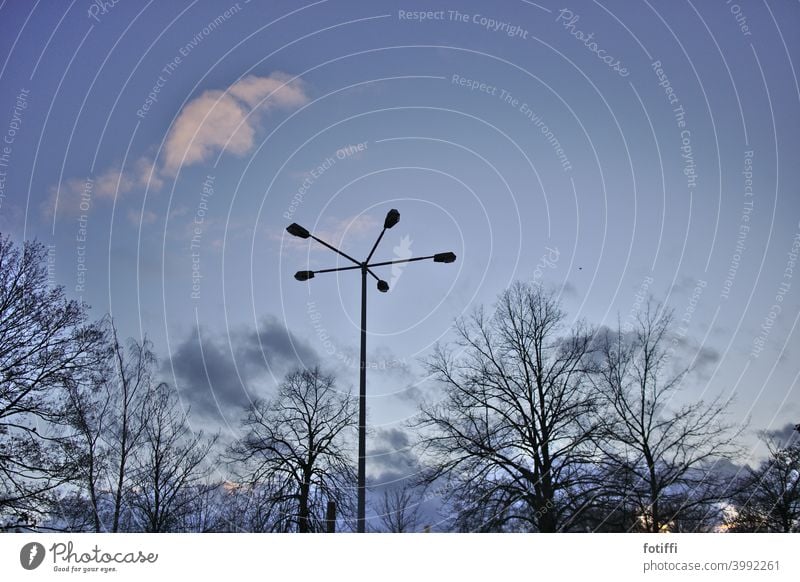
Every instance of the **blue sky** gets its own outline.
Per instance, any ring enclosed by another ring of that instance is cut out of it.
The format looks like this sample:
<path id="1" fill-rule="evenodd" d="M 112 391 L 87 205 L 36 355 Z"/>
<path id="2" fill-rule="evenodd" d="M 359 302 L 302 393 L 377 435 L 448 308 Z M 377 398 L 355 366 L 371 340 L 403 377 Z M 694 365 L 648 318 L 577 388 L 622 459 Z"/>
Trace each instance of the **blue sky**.
<path id="1" fill-rule="evenodd" d="M 291 277 L 297 269 L 337 266 L 335 254 L 284 235 L 285 225 L 296 221 L 359 257 L 367 253 L 389 208 L 398 208 L 402 217 L 375 255 L 387 259 L 452 250 L 460 257 L 453 265 L 414 263 L 402 269 L 383 268 L 392 292 L 369 296 L 370 409 L 374 448 L 391 452 L 420 395 L 436 397 L 419 364 L 436 341 L 448 341 L 452 319 L 494 299 L 513 279 L 536 280 L 559 290 L 570 315 L 603 326 L 629 321 L 644 291 L 673 307 L 682 327 L 678 355 L 699 367 L 681 396 L 689 400 L 736 392 L 734 420 L 750 420 L 751 433 L 798 421 L 800 269 L 791 262 L 799 244 L 798 151 L 800 99 L 796 68 L 800 6 L 793 2 L 469 2 L 138 2 L 76 2 L 4 2 L 0 7 L 0 132 L 10 140 L 1 169 L 0 231 L 50 244 L 55 281 L 91 305 L 94 316 L 112 313 L 123 335 L 152 337 L 168 375 L 194 409 L 197 423 L 235 427 L 242 403 L 267 393 L 292 363 L 320 361 L 338 374 L 343 389 L 357 385 L 359 278 L 352 272 L 299 283 Z M 396 452 L 372 459 L 372 473 L 391 472 L 410 460 Z"/>

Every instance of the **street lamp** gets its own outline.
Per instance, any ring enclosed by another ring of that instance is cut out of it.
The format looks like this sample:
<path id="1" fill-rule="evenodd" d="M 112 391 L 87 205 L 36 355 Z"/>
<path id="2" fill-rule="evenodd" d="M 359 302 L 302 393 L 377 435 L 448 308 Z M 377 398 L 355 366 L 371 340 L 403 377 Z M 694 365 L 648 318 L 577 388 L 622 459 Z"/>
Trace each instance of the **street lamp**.
<path id="1" fill-rule="evenodd" d="M 294 236 L 305 239 L 310 237 L 309 231 L 304 228 L 296 223 L 293 223 L 285 230 Z"/>
<path id="2" fill-rule="evenodd" d="M 293 276 L 299 281 L 308 281 L 318 274 L 360 269 L 362 281 L 361 290 L 360 369 L 359 414 L 358 439 L 358 487 L 357 530 L 360 534 L 365 531 L 365 503 L 366 499 L 365 470 L 366 450 L 365 446 L 366 426 L 366 336 L 367 274 L 377 280 L 377 289 L 385 294 L 389 289 L 389 284 L 375 275 L 372 269 L 376 267 L 416 261 L 429 260 L 440 263 L 453 263 L 457 256 L 451 252 L 439 253 L 435 255 L 369 263 L 386 231 L 399 223 L 400 213 L 395 209 L 390 209 L 386 216 L 382 230 L 367 257 L 364 261 L 359 261 L 315 236 L 295 222 L 285 229 L 291 235 L 305 239 L 310 238 L 349 260 L 354 265 L 328 269 L 299 271 Z"/>

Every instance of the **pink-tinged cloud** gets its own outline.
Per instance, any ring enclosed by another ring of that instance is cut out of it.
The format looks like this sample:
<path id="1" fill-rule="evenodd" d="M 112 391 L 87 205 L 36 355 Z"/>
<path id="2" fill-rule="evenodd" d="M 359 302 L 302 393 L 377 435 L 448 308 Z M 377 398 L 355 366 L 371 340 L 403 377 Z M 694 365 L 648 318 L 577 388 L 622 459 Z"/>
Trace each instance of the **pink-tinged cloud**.
<path id="1" fill-rule="evenodd" d="M 55 215 L 71 217 L 89 213 L 94 206 L 102 201 L 118 200 L 123 196 L 135 189 L 160 189 L 164 183 L 154 170 L 155 162 L 151 158 L 144 156 L 123 168 L 114 166 L 106 169 L 94 176 L 89 176 L 84 179 L 70 178 L 63 181 L 57 186 L 51 187 L 49 196 L 42 206 L 43 215 L 49 220 Z"/>
<path id="2" fill-rule="evenodd" d="M 147 155 L 124 167 L 112 166 L 87 179 L 68 178 L 50 189 L 50 195 L 41 207 L 43 216 L 49 220 L 61 216 L 73 217 L 89 212 L 97 203 L 118 199 L 132 190 L 160 190 L 166 177 L 174 177 L 181 166 L 200 162 L 223 150 L 242 156 L 253 148 L 259 114 L 272 110 L 297 108 L 309 102 L 304 82 L 281 72 L 276 72 L 267 77 L 247 76 L 224 90 L 208 90 L 189 102 L 181 111 L 169 133 L 160 164 Z M 149 216 L 144 216 L 143 224 L 153 223 Z"/>
<path id="3" fill-rule="evenodd" d="M 267 77 L 247 76 L 224 90 L 207 90 L 191 101 L 182 109 L 168 135 L 164 151 L 163 173 L 174 176 L 182 166 L 205 161 L 218 152 L 224 150 L 241 156 L 253 148 L 259 113 L 276 109 L 293 109 L 303 105 L 309 101 L 304 85 L 299 79 L 291 81 L 291 76 L 278 72 Z"/>
<path id="4" fill-rule="evenodd" d="M 130 224 L 136 227 L 153 224 L 158 220 L 159 216 L 154 212 L 150 210 L 140 211 L 130 209 L 127 214 L 128 220 Z"/>
<path id="5" fill-rule="evenodd" d="M 291 76 L 277 71 L 268 77 L 259 77 L 252 75 L 245 77 L 230 87 L 229 92 L 235 97 L 243 101 L 251 108 L 259 106 L 269 109 L 274 108 L 283 108 L 288 109 L 300 107 L 309 101 L 304 85 L 299 79 L 291 81 Z"/>
<path id="6" fill-rule="evenodd" d="M 126 168 L 109 168 L 96 176 L 94 180 L 94 195 L 99 198 L 112 200 L 126 194 L 135 188 L 146 189 L 159 189 L 164 183 L 153 170 L 155 161 L 147 157 L 142 157 Z M 79 181 L 79 189 L 83 189 L 84 183 Z"/>

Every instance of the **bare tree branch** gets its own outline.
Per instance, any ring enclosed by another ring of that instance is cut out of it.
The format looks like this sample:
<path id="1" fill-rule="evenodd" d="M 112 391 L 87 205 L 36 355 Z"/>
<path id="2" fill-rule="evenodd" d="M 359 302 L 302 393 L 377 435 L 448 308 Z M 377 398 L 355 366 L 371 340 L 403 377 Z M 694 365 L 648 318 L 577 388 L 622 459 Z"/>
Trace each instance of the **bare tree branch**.
<path id="1" fill-rule="evenodd" d="M 351 395 L 337 391 L 333 377 L 322 373 L 319 369 L 297 370 L 287 375 L 273 400 L 255 402 L 244 420 L 245 435 L 229 449 L 229 458 L 240 467 L 241 475 L 254 491 L 268 492 L 268 503 L 280 506 L 284 512 L 272 528 L 281 531 L 323 531 L 327 501 L 336 501 L 338 514 L 347 517 L 350 512 L 352 494 L 355 489 L 355 477 L 352 460 L 344 445 L 345 433 L 355 425 L 355 401 Z"/>

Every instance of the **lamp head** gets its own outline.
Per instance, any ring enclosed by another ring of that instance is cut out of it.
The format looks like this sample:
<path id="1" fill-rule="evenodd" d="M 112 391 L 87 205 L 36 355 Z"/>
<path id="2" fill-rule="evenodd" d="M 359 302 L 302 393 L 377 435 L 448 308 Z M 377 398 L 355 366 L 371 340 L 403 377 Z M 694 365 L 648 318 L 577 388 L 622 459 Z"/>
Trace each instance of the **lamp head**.
<path id="1" fill-rule="evenodd" d="M 377 287 L 379 291 L 384 293 L 388 292 L 389 288 L 389 286 L 387 282 L 383 280 L 379 280 L 377 283 Z"/>
<path id="2" fill-rule="evenodd" d="M 288 233 L 294 236 L 305 239 L 310 237 L 309 231 L 304 228 L 297 223 L 293 223 L 287 227 L 286 230 Z"/>
<path id="3" fill-rule="evenodd" d="M 295 273 L 294 278 L 299 281 L 306 281 L 310 279 L 314 278 L 314 271 L 299 271 Z"/>
<path id="4" fill-rule="evenodd" d="M 385 219 L 384 228 L 389 229 L 396 225 L 399 221 L 400 215 L 399 211 L 395 209 L 391 209 L 387 214 Z"/>
<path id="5" fill-rule="evenodd" d="M 452 252 L 446 252 L 442 253 L 435 254 L 433 258 L 434 262 L 447 263 L 453 263 L 456 259 L 456 255 Z"/>

